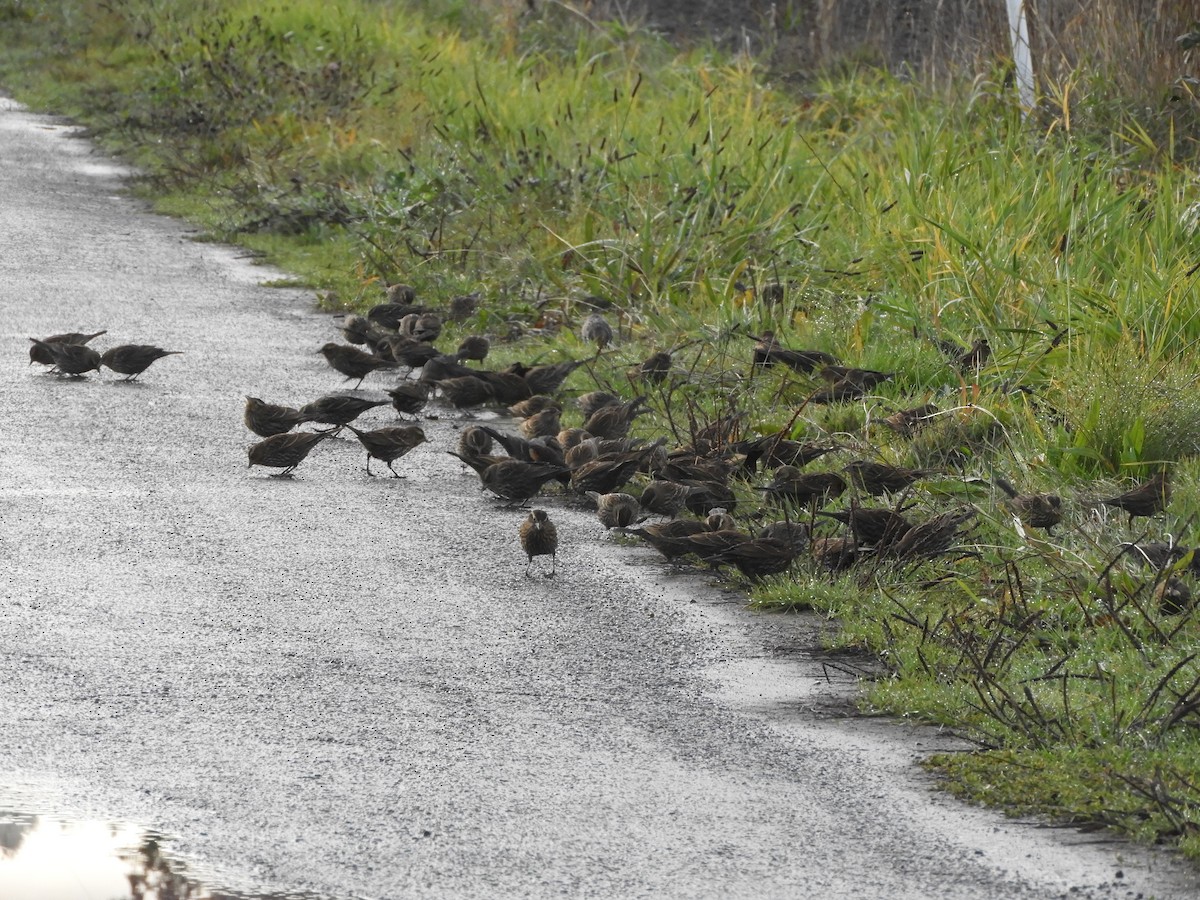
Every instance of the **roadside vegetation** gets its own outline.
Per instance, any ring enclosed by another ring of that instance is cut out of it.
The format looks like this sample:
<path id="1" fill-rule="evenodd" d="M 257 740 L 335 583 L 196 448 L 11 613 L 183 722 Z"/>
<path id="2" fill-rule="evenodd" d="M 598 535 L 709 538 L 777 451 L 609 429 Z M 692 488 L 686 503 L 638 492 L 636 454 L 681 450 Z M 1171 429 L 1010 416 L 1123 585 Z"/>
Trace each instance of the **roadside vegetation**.
<path id="1" fill-rule="evenodd" d="M 1002 66 L 933 88 L 875 71 L 849 69 L 782 87 L 762 62 L 704 47 L 678 49 L 633 26 L 591 22 L 560 4 L 330 2 L 0 1 L 0 84 L 29 105 L 78 117 L 106 145 L 142 167 L 135 188 L 164 210 L 194 219 L 211 236 L 257 250 L 319 290 L 328 311 L 363 310 L 383 301 L 386 284 L 405 282 L 431 307 L 477 291 L 480 309 L 446 334 L 489 333 L 498 360 L 575 358 L 595 352 L 578 337 L 580 322 L 599 306 L 619 333 L 576 385 L 648 393 L 654 414 L 638 426 L 686 442 L 726 416 L 740 439 L 779 432 L 838 448 L 811 467 L 833 470 L 856 458 L 928 470 L 923 480 L 890 496 L 914 521 L 959 508 L 974 511 L 945 553 L 900 561 L 865 552 L 853 565 L 817 552 L 752 588 L 761 609 L 812 609 L 830 617 L 830 645 L 867 651 L 881 662 L 863 701 L 885 711 L 946 724 L 979 744 L 979 752 L 934 761 L 953 789 L 977 799 L 1174 843 L 1200 857 L 1200 614 L 1194 602 L 1200 543 L 1200 251 L 1200 102 L 1184 79 L 1127 106 L 1106 92 L 1102 70 L 1046 85 L 1042 106 L 1025 118 Z M 842 402 L 817 402 L 826 382 L 782 365 L 751 367 L 752 337 L 768 329 L 787 347 L 818 350 L 892 377 Z M 1096 501 L 1118 495 L 1167 467 L 1173 492 L 1165 512 L 1133 517 Z M 1023 523 L 1000 478 L 1023 494 L 1054 494 L 1063 516 L 1050 530 Z M 658 350 L 673 350 L 672 375 L 640 388 L 626 372 Z M 736 483 L 740 516 L 757 516 L 768 475 L 750 473 Z M 796 510 L 820 538 L 845 534 L 838 521 Z M 917 428 L 897 428 L 889 415 L 928 404 Z M 830 510 L 880 503 L 848 491 Z M 986 339 L 990 356 L 969 356 Z"/>

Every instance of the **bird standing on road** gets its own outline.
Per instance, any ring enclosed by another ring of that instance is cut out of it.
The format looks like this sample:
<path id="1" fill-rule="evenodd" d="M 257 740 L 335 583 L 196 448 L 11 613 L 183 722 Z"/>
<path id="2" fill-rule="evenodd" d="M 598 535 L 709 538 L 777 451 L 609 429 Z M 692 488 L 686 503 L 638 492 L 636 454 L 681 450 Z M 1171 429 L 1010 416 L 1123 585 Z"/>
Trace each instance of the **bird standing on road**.
<path id="1" fill-rule="evenodd" d="M 89 343 L 94 338 L 107 333 L 105 329 L 91 334 L 79 333 L 66 333 L 53 335 L 40 340 L 31 338 L 29 339 L 34 342 L 29 351 L 30 364 L 37 363 L 45 365 L 54 365 L 55 361 L 48 347 L 43 345 L 60 344 L 68 344 L 81 345 Z"/>
<path id="2" fill-rule="evenodd" d="M 381 368 L 396 368 L 398 363 L 363 351 L 351 346 L 328 342 L 317 351 L 324 356 L 331 367 L 348 378 L 357 378 L 356 390 L 368 374 Z"/>
<path id="3" fill-rule="evenodd" d="M 395 477 L 401 477 L 392 466 L 394 462 L 427 440 L 425 433 L 419 426 L 391 426 L 369 431 L 362 431 L 348 424 L 347 428 L 354 433 L 368 453 L 366 469 L 368 475 L 372 475 L 369 467 L 370 459 L 375 458 L 384 462 Z"/>
<path id="4" fill-rule="evenodd" d="M 95 350 L 85 345 L 61 342 L 48 342 L 32 337 L 28 339 L 34 343 L 34 349 L 42 351 L 49 356 L 56 372 L 74 377 L 81 377 L 90 370 L 100 371 L 101 355 Z"/>
<path id="5" fill-rule="evenodd" d="M 317 432 L 301 432 L 281 434 L 270 437 L 250 447 L 248 451 L 248 468 L 257 465 L 267 467 L 284 469 L 271 477 L 290 477 L 295 469 L 318 443 L 333 434 L 333 430 Z"/>
<path id="6" fill-rule="evenodd" d="M 258 398 L 247 396 L 244 414 L 244 423 L 249 430 L 262 437 L 268 437 L 285 433 L 306 420 L 305 416 L 295 409 L 281 405 L 269 404 Z"/>
<path id="7" fill-rule="evenodd" d="M 533 560 L 536 556 L 550 555 L 552 560 L 551 570 L 545 577 L 553 577 L 556 572 L 556 555 L 558 544 L 557 529 L 543 509 L 534 509 L 520 526 L 519 533 L 520 544 L 528 558 L 526 576 L 530 577 Z"/>
<path id="8" fill-rule="evenodd" d="M 180 355 L 183 351 L 170 351 L 151 345 L 126 344 L 114 347 L 105 351 L 100 358 L 102 364 L 115 372 L 126 376 L 125 381 L 133 380 L 157 360 L 170 355 Z"/>

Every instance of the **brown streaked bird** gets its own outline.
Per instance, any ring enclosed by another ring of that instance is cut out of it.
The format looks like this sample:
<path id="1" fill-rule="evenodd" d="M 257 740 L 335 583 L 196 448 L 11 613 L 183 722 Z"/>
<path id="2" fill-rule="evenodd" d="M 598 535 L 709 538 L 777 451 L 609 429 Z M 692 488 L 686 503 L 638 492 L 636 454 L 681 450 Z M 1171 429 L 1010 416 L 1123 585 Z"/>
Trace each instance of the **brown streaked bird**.
<path id="1" fill-rule="evenodd" d="M 605 391 L 598 390 L 584 393 L 574 401 L 585 421 L 602 407 L 622 404 L 622 398 Z"/>
<path id="2" fill-rule="evenodd" d="M 416 299 L 416 292 L 415 288 L 407 284 L 401 283 L 394 283 L 386 286 L 385 291 L 385 295 L 388 303 L 399 305 L 411 305 L 415 303 Z"/>
<path id="3" fill-rule="evenodd" d="M 389 301 L 375 306 L 368 310 L 367 315 L 368 320 L 383 328 L 394 331 L 398 328 L 400 321 L 407 316 L 422 312 L 424 308 L 416 306 L 412 302 L 400 301 Z"/>
<path id="4" fill-rule="evenodd" d="M 550 407 L 555 407 L 561 410 L 561 406 L 558 400 L 548 395 L 538 394 L 511 405 L 506 409 L 511 416 L 518 418 L 526 418 L 534 415 Z"/>
<path id="5" fill-rule="evenodd" d="M 533 392 L 525 381 L 523 377 L 510 372 L 501 372 L 481 371 L 477 374 L 490 385 L 494 393 L 496 403 L 503 406 L 511 406 L 533 396 Z"/>
<path id="6" fill-rule="evenodd" d="M 410 371 L 419 368 L 424 368 L 427 364 L 443 355 L 432 345 L 415 341 L 409 337 L 398 335 L 393 335 L 381 341 L 380 345 L 382 358 L 382 348 L 386 347 L 389 355 L 397 364 L 407 367 Z M 431 379 L 422 378 L 425 382 Z"/>
<path id="7" fill-rule="evenodd" d="M 45 351 L 52 361 L 53 371 L 73 377 L 82 377 L 86 372 L 94 370 L 99 372 L 101 365 L 101 355 L 95 350 L 83 344 L 75 344 L 63 342 L 48 342 L 30 337 L 30 341 L 34 342 L 34 346 Z"/>
<path id="8" fill-rule="evenodd" d="M 373 400 L 345 395 L 327 395 L 302 406 L 299 411 L 305 421 L 336 426 L 344 426 L 355 420 L 363 413 L 372 408 L 389 405 L 390 400 Z"/>
<path id="9" fill-rule="evenodd" d="M 407 316 L 402 320 L 398 329 L 401 333 L 409 336 L 421 343 L 431 344 L 440 336 L 443 326 L 441 318 L 434 313 L 426 312 L 421 314 L 414 314 Z"/>
<path id="10" fill-rule="evenodd" d="M 490 342 L 486 337 L 478 335 L 471 335 L 464 338 L 460 343 L 456 351 L 455 356 L 460 362 L 468 360 L 481 362 L 485 360 L 490 350 Z"/>
<path id="11" fill-rule="evenodd" d="M 1063 517 L 1061 497 L 1055 494 L 1047 493 L 1021 494 L 1004 478 L 995 475 L 992 482 L 1008 496 L 1007 505 L 1025 526 L 1047 530 L 1048 534 L 1055 525 L 1059 524 Z"/>
<path id="12" fill-rule="evenodd" d="M 251 446 L 248 451 L 248 468 L 257 465 L 267 467 L 284 469 L 271 477 L 290 477 L 295 469 L 318 443 L 334 434 L 334 430 L 326 431 L 277 434 Z"/>
<path id="13" fill-rule="evenodd" d="M 100 359 L 102 364 L 115 372 L 126 376 L 125 381 L 134 380 L 154 362 L 169 355 L 181 355 L 183 351 L 169 351 L 153 345 L 126 344 L 111 348 L 102 353 Z"/>
<path id="14" fill-rule="evenodd" d="M 900 410 L 881 418 L 876 421 L 903 437 L 910 437 L 919 430 L 932 422 L 934 417 L 939 411 L 937 406 L 931 403 L 927 403 L 916 407 Z"/>
<path id="15" fill-rule="evenodd" d="M 551 570 L 545 577 L 553 577 L 556 572 L 556 554 L 558 546 L 558 537 L 557 530 L 544 509 L 533 509 L 519 528 L 519 538 L 521 547 L 528 557 L 526 576 L 530 577 L 534 557 L 550 555 L 552 560 Z"/>
<path id="16" fill-rule="evenodd" d="M 537 366 L 526 370 L 522 376 L 531 394 L 553 394 L 560 388 L 568 376 L 587 361 L 585 360 L 570 360 L 560 363 Z"/>
<path id="17" fill-rule="evenodd" d="M 793 466 L 781 466 L 775 472 L 774 478 L 770 484 L 756 488 L 780 500 L 796 503 L 803 506 L 816 505 L 820 506 L 844 492 L 847 483 L 840 476 L 831 472 L 803 473 Z"/>
<path id="18" fill-rule="evenodd" d="M 589 439 L 593 436 L 581 428 L 564 428 L 558 433 L 557 438 L 559 445 L 563 448 L 564 453 L 570 450 L 584 441 Z"/>
<path id="19" fill-rule="evenodd" d="M 660 480 L 653 480 L 643 488 L 640 498 L 640 507 L 653 514 L 674 517 L 683 509 L 687 496 L 692 490 L 691 486 L 672 481 Z"/>
<path id="20" fill-rule="evenodd" d="M 494 445 L 494 441 L 491 435 L 481 427 L 474 425 L 469 425 L 461 431 L 458 447 L 459 453 L 465 456 L 483 457 L 491 453 Z"/>
<path id="21" fill-rule="evenodd" d="M 630 494 L 618 492 L 603 494 L 587 490 L 586 495 L 596 504 L 597 518 L 606 529 L 611 529 L 615 527 L 626 527 L 634 523 L 639 509 L 638 500 Z"/>
<path id="22" fill-rule="evenodd" d="M 852 535 L 858 544 L 883 547 L 894 543 L 910 530 L 912 525 L 902 514 L 892 509 L 851 506 L 850 508 L 833 512 L 821 511 L 818 515 L 834 519 L 849 526 Z"/>
<path id="23" fill-rule="evenodd" d="M 887 546 L 883 551 L 885 555 L 898 561 L 917 562 L 944 554 L 953 546 L 958 536 L 960 527 L 976 515 L 975 510 L 969 507 L 964 507 L 960 509 L 936 515 L 925 521 L 913 525 L 901 538 Z"/>
<path id="24" fill-rule="evenodd" d="M 817 563 L 834 572 L 845 570 L 858 561 L 862 552 L 856 541 L 851 537 L 829 537 L 813 539 L 809 549 L 812 556 Z"/>
<path id="25" fill-rule="evenodd" d="M 582 465 L 571 471 L 570 484 L 571 489 L 579 494 L 594 491 L 601 493 L 617 492 L 633 477 L 644 460 L 658 449 L 660 443 L 655 445 L 628 451 L 620 451 L 603 455 Z"/>
<path id="26" fill-rule="evenodd" d="M 526 417 L 519 425 L 519 430 L 524 437 L 531 440 L 538 437 L 555 437 L 561 429 L 561 424 L 560 420 L 561 410 L 557 405 L 551 405 L 531 416 Z"/>
<path id="27" fill-rule="evenodd" d="M 722 481 L 689 481 L 684 483 L 688 490 L 684 498 L 684 504 L 689 511 L 698 516 L 706 515 L 712 508 L 722 508 L 729 512 L 733 512 L 739 503 L 733 489 Z"/>
<path id="28" fill-rule="evenodd" d="M 1128 513 L 1131 527 L 1135 517 L 1149 517 L 1165 510 L 1170 502 L 1172 491 L 1168 471 L 1164 469 L 1150 479 L 1122 494 L 1097 501 L 1102 504 L 1121 509 Z"/>
<path id="29" fill-rule="evenodd" d="M 904 490 L 916 482 L 935 473 L 931 470 L 900 467 L 868 460 L 858 459 L 847 464 L 843 469 L 848 475 L 852 483 L 860 489 L 873 496 Z"/>
<path id="30" fill-rule="evenodd" d="M 443 399 L 455 408 L 466 408 L 474 406 L 480 406 L 495 400 L 495 391 L 491 384 L 475 376 L 460 376 L 440 380 L 434 383 L 440 390 Z"/>
<path id="31" fill-rule="evenodd" d="M 420 382 L 406 381 L 386 391 L 391 400 L 391 404 L 398 414 L 415 416 L 427 405 L 429 398 L 429 385 Z"/>
<path id="32" fill-rule="evenodd" d="M 62 344 L 85 345 L 95 338 L 107 333 L 106 329 L 91 333 L 66 333 L 53 335 L 39 340 L 30 338 L 34 343 L 29 350 L 30 364 L 37 363 L 50 366 L 55 364 L 54 359 L 48 348 L 43 345 L 52 344 Z"/>
<path id="33" fill-rule="evenodd" d="M 584 343 L 591 343 L 596 345 L 598 354 L 602 351 L 612 342 L 614 335 L 612 327 L 600 312 L 593 312 L 585 318 L 580 331 L 580 337 Z"/>
<path id="34" fill-rule="evenodd" d="M 1192 606 L 1194 599 L 1192 590 L 1185 581 L 1175 576 L 1168 576 L 1155 587 L 1154 596 L 1161 614 L 1166 615 L 1177 615 L 1182 613 Z"/>
<path id="35" fill-rule="evenodd" d="M 394 462 L 428 440 L 420 426 L 391 426 L 369 431 L 360 430 L 349 424 L 346 427 L 355 434 L 367 453 L 366 473 L 372 475 L 369 466 L 371 458 L 382 460 L 395 477 L 401 477 L 392 466 Z"/>
<path id="36" fill-rule="evenodd" d="M 773 331 L 766 330 L 757 336 L 749 335 L 756 342 L 753 352 L 753 366 L 765 367 L 777 364 L 783 364 L 797 372 L 806 374 L 812 372 L 821 366 L 840 365 L 840 360 L 830 354 L 816 350 L 795 350 L 784 348 L 779 344 Z"/>
<path id="37" fill-rule="evenodd" d="M 665 381 L 671 370 L 673 359 L 672 354 L 668 351 L 657 351 L 636 366 L 628 370 L 627 375 L 632 382 L 641 379 L 654 384 L 659 384 Z"/>
<path id="38" fill-rule="evenodd" d="M 595 437 L 606 439 L 620 439 L 626 437 L 629 433 L 633 420 L 644 411 L 642 408 L 646 400 L 646 396 L 641 396 L 617 405 L 607 405 L 600 408 L 587 418 L 582 427 Z"/>
<path id="39" fill-rule="evenodd" d="M 808 524 L 789 521 L 775 521 L 764 526 L 758 531 L 757 538 L 776 540 L 800 549 L 804 548 L 809 544 L 811 537 L 811 530 Z"/>
<path id="40" fill-rule="evenodd" d="M 329 365 L 349 379 L 358 379 L 354 387 L 356 390 L 368 374 L 382 368 L 396 368 L 399 363 L 363 351 L 354 346 L 342 345 L 332 342 L 327 342 L 317 352 L 324 356 Z"/>
<path id="41" fill-rule="evenodd" d="M 991 349 L 989 341 L 985 338 L 981 338 L 974 341 L 970 348 L 951 360 L 959 370 L 965 373 L 969 373 L 981 369 L 989 360 L 991 356 Z"/>
<path id="42" fill-rule="evenodd" d="M 731 514 L 724 509 L 718 507 L 710 510 L 703 520 L 706 526 L 709 531 L 725 531 L 736 530 L 736 522 Z"/>
<path id="43" fill-rule="evenodd" d="M 258 398 L 247 396 L 243 419 L 247 428 L 261 437 L 269 437 L 287 432 L 307 420 L 298 410 L 281 405 L 269 404 Z"/>
<path id="44" fill-rule="evenodd" d="M 482 295 L 478 291 L 470 294 L 456 296 L 449 301 L 448 308 L 448 317 L 451 321 L 460 322 L 465 320 L 474 314 L 479 307 Z"/>
<path id="45" fill-rule="evenodd" d="M 386 331 L 365 317 L 354 314 L 347 314 L 342 317 L 340 329 L 348 343 L 359 346 L 366 345 L 373 349 L 380 340 L 389 335 Z"/>

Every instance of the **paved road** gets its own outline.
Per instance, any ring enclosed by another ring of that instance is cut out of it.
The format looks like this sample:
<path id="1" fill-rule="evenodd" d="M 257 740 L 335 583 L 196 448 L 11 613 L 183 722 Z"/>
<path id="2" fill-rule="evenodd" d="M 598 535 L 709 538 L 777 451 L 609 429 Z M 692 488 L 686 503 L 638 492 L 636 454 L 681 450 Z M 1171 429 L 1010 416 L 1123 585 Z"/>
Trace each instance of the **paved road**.
<path id="1" fill-rule="evenodd" d="M 843 691 L 807 659 L 816 625 L 806 619 L 757 616 L 697 578 L 666 574 L 652 554 L 607 543 L 591 517 L 554 508 L 562 533 L 561 578 L 527 581 L 513 534 L 522 514 L 487 501 L 444 450 L 456 440 L 453 417 L 426 423 L 432 441 L 402 462 L 408 479 L 366 478 L 356 442 L 326 442 L 289 482 L 246 471 L 242 395 L 298 404 L 340 386 L 315 350 L 333 331 L 305 293 L 261 286 L 269 274 L 121 196 L 119 172 L 68 126 L 0 103 L 0 380 L 5 401 L 0 464 L 0 805 L 136 821 L 174 835 L 177 852 L 227 886 L 312 891 L 331 897 L 834 897 L 945 898 L 1197 896 L 1200 881 L 1167 858 L 968 810 L 932 792 L 910 763 L 941 741 L 934 733 L 815 714 Z M 157 363 L 139 383 L 60 379 L 26 364 L 27 336 L 106 327 L 98 346 L 147 341 L 186 353 Z"/>

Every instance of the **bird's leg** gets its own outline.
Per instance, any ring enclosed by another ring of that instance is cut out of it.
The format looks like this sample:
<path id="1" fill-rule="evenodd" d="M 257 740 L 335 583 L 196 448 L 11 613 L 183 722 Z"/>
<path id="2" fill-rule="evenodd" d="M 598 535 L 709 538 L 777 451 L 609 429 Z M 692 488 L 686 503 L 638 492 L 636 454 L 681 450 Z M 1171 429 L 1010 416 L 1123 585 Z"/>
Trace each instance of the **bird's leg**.
<path id="1" fill-rule="evenodd" d="M 405 478 L 400 473 L 396 472 L 392 465 L 392 462 L 388 462 L 387 466 L 392 473 L 394 477 L 399 478 Z"/>
<path id="2" fill-rule="evenodd" d="M 551 571 L 544 577 L 550 578 L 556 576 L 556 554 L 551 554 L 552 558 L 552 564 Z"/>
<path id="3" fill-rule="evenodd" d="M 368 453 L 366 465 L 366 471 L 367 475 L 373 477 L 373 473 L 371 473 L 369 466 L 371 457 L 369 453 Z"/>
<path id="4" fill-rule="evenodd" d="M 358 381 L 352 390 L 358 390 L 361 386 L 362 383 L 365 378 L 364 374 Z"/>

